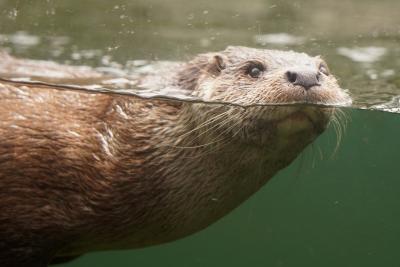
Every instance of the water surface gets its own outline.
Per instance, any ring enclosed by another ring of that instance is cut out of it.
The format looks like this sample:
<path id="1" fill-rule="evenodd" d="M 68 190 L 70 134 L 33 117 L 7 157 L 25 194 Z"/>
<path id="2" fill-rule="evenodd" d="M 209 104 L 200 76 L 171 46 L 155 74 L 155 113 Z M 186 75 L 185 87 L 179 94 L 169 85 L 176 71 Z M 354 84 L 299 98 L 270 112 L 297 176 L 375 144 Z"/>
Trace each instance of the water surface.
<path id="1" fill-rule="evenodd" d="M 154 61 L 165 60 L 180 61 L 189 59 L 197 53 L 222 50 L 228 45 L 243 45 L 262 48 L 303 51 L 313 55 L 321 55 L 325 58 L 334 74 L 340 79 L 342 87 L 350 91 L 354 100 L 353 107 L 375 109 L 393 112 L 400 112 L 400 85 L 398 72 L 400 65 L 399 29 L 400 21 L 394 7 L 399 4 L 394 0 L 388 0 L 379 2 L 355 0 L 344 3 L 336 3 L 332 1 L 319 2 L 310 0 L 296 3 L 288 1 L 256 1 L 246 4 L 236 1 L 213 3 L 209 1 L 190 3 L 180 0 L 166 2 L 153 0 L 149 1 L 119 1 L 110 3 L 106 1 L 56 1 L 36 2 L 4 1 L 0 2 L 3 15 L 0 19 L 0 45 L 16 56 L 50 60 L 70 64 L 87 65 L 111 72 L 115 75 L 125 75 L 146 64 L 140 60 Z M 152 92 L 148 95 L 161 94 Z"/>

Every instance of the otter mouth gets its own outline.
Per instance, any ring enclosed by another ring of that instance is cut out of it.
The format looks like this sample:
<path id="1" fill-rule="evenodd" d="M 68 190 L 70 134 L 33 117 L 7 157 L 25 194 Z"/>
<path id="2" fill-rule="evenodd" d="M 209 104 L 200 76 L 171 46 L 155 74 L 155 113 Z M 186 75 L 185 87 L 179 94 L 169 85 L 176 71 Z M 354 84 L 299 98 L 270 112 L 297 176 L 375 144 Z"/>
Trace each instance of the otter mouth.
<path id="1" fill-rule="evenodd" d="M 279 132 L 287 135 L 295 134 L 299 132 L 308 131 L 314 132 L 318 134 L 323 132 L 326 128 L 329 120 L 330 115 L 327 111 L 319 110 L 314 107 L 312 108 L 304 108 L 294 111 L 282 118 L 276 121 L 277 129 Z"/>
<path id="2" fill-rule="evenodd" d="M 246 127 L 246 130 L 241 137 L 259 145 L 274 142 L 270 140 L 276 140 L 277 137 L 289 140 L 299 140 L 302 138 L 312 139 L 319 135 L 326 129 L 332 114 L 332 109 L 322 109 L 318 107 L 308 107 L 282 107 L 270 109 L 261 117 L 255 120 L 250 120 L 252 123 Z"/>

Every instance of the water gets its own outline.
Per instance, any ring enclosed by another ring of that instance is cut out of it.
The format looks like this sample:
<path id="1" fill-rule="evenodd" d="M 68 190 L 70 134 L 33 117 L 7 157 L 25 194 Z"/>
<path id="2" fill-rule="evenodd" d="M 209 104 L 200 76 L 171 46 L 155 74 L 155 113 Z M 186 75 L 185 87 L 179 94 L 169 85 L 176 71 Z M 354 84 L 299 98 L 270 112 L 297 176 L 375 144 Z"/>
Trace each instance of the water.
<path id="1" fill-rule="evenodd" d="M 254 47 L 303 51 L 313 55 L 321 54 L 327 61 L 331 70 L 340 80 L 340 85 L 352 92 L 354 109 L 348 111 L 351 121 L 338 152 L 331 158 L 336 142 L 332 129 L 328 131 L 294 163 L 279 174 L 258 193 L 239 208 L 208 229 L 183 240 L 152 248 L 122 252 L 106 252 L 89 254 L 65 266 L 229 266 L 398 266 L 400 262 L 397 240 L 400 233 L 400 181 L 398 151 L 400 147 L 400 116 L 389 112 L 399 113 L 400 78 L 400 31 L 399 2 L 395 0 L 374 1 L 370 0 L 336 1 L 290 1 L 282 0 L 245 2 L 237 0 L 227 2 L 174 0 L 170 1 L 145 0 L 135 1 L 76 1 L 28 1 L 0 0 L 0 44 L 9 52 L 20 57 L 50 60 L 61 63 L 99 67 L 120 77 L 140 67 L 140 62 L 132 60 L 183 61 L 200 52 L 222 50 L 228 45 L 242 45 Z M 375 109 L 380 111 L 358 110 L 354 108 Z M 102 84 L 102 89 L 114 86 Z M 319 155 L 319 147 L 322 151 L 323 159 Z"/>
<path id="2" fill-rule="evenodd" d="M 400 67 L 399 29 L 393 7 L 397 2 L 385 0 L 379 3 L 355 1 L 351 3 L 341 4 L 327 1 L 322 5 L 315 1 L 307 1 L 303 3 L 291 3 L 287 1 L 257 1 L 245 7 L 238 1 L 234 1 L 230 5 L 210 3 L 206 1 L 189 4 L 176 0 L 167 4 L 154 0 L 131 3 L 122 1 L 110 3 L 103 1 L 96 2 L 97 9 L 93 9 L 90 2 L 80 3 L 73 1 L 48 1 L 41 3 L 30 2 L 0 1 L 4 16 L 0 20 L 0 43 L 16 56 L 45 59 L 72 64 L 84 64 L 100 68 L 116 75 L 124 75 L 140 68 L 136 64 L 146 64 L 136 59 L 155 60 L 187 60 L 192 55 L 206 51 L 218 51 L 230 44 L 300 51 L 304 51 L 312 55 L 323 55 L 335 75 L 340 77 L 342 87 L 351 91 L 354 102 L 353 107 L 383 110 L 391 112 L 400 112 L 400 83 L 398 77 L 398 71 Z M 312 10 L 317 16 L 309 17 L 308 10 Z M 146 91 L 146 96 L 160 94 Z M 337 15 L 347 19 L 335 19 Z M 361 19 L 368 16 L 368 22 Z"/>

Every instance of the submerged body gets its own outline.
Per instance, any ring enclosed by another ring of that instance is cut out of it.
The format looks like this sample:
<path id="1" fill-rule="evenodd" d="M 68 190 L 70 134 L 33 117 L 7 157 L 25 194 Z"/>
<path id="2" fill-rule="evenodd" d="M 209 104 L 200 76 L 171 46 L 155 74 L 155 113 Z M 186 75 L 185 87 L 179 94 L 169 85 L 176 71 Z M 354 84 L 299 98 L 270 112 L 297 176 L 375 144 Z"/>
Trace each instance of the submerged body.
<path id="1" fill-rule="evenodd" d="M 185 103 L 101 94 L 56 90 L 52 87 L 2 81 L 0 86 L 0 261 L 7 266 L 46 266 L 53 258 L 73 256 L 96 250 L 144 247 L 177 239 L 202 229 L 226 214 L 254 193 L 277 172 L 292 162 L 302 150 L 322 132 L 329 122 L 334 109 L 314 106 L 270 107 L 242 107 Z M 203 100 L 222 101 L 245 105 L 301 102 L 314 104 L 343 105 L 351 101 L 348 95 L 341 90 L 321 59 L 297 53 L 254 49 L 239 47 L 229 47 L 225 51 L 200 55 L 190 62 L 170 70 L 160 82 L 190 90 Z M 144 84 L 151 84 L 155 74 L 149 74 L 140 81 Z"/>

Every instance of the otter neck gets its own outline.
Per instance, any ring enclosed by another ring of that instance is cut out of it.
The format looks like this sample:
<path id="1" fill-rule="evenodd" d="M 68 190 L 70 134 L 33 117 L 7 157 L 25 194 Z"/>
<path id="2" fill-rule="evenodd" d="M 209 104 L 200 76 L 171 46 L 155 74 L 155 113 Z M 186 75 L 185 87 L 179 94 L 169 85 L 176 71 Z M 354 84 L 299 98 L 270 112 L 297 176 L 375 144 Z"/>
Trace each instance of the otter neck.
<path id="1" fill-rule="evenodd" d="M 157 108 L 153 108 L 151 103 L 144 106 L 134 114 L 130 114 L 132 102 L 117 100 L 113 106 L 114 112 L 110 112 L 105 122 L 105 135 L 111 130 L 113 137 L 108 149 L 110 154 L 105 153 L 104 164 L 110 166 L 105 175 L 111 178 L 112 184 L 105 189 L 111 191 L 112 201 L 105 199 L 106 204 L 101 204 L 101 210 L 113 211 L 109 225 L 110 229 L 98 228 L 101 233 L 96 233 L 88 239 L 101 236 L 101 240 L 108 240 L 93 249 L 122 248 L 157 244 L 177 239 L 204 228 L 229 212 L 249 197 L 271 178 L 277 171 L 290 163 L 307 144 L 301 144 L 295 148 L 292 141 L 278 147 L 265 144 L 261 146 L 251 146 L 236 139 L 231 142 L 215 143 L 211 145 L 205 145 L 218 137 L 211 132 L 199 138 L 194 144 L 192 135 L 183 136 L 193 130 L 193 125 L 187 122 L 192 120 L 193 115 L 182 106 L 157 103 Z M 138 117 L 143 125 L 137 125 Z M 125 116 L 118 114 L 118 108 Z M 138 127 L 144 131 L 138 133 Z M 105 208 L 108 203 L 113 206 Z M 287 146 L 293 146 L 288 151 Z"/>

